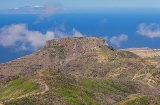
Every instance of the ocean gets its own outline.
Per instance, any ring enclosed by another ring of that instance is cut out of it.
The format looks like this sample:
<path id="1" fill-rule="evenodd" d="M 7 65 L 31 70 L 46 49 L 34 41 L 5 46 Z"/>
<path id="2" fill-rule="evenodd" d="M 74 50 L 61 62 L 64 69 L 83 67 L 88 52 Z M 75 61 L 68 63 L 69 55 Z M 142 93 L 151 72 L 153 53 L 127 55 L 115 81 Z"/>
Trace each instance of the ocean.
<path id="1" fill-rule="evenodd" d="M 73 13 L 55 14 L 51 16 L 44 16 L 32 14 L 0 14 L 0 27 L 1 29 L 6 26 L 8 26 L 12 24 L 27 24 L 28 30 L 36 31 L 40 31 L 41 33 L 45 33 L 48 31 L 58 30 L 62 32 L 67 34 L 71 33 L 74 28 L 82 34 L 86 36 L 103 37 L 108 39 L 106 42 L 114 47 L 118 49 L 130 48 L 141 47 L 160 48 L 159 43 L 160 39 L 158 38 L 150 38 L 143 36 L 142 36 L 137 33 L 138 27 L 141 23 L 150 24 L 154 23 L 156 24 L 160 24 L 160 11 L 154 10 L 155 9 L 152 10 L 139 10 L 133 11 L 135 10 L 128 11 L 126 10 L 122 11 L 114 10 L 116 11 L 95 12 L 77 13 Z M 4 47 L 0 45 L 0 63 L 8 62 L 9 61 L 30 54 L 34 52 L 33 50 L 19 51 L 14 51 L 15 47 L 11 46 L 12 47 Z M 128 36 L 128 40 L 126 42 L 122 42 L 120 46 L 116 46 L 109 41 L 110 37 L 122 35 L 120 34 L 124 34 Z"/>

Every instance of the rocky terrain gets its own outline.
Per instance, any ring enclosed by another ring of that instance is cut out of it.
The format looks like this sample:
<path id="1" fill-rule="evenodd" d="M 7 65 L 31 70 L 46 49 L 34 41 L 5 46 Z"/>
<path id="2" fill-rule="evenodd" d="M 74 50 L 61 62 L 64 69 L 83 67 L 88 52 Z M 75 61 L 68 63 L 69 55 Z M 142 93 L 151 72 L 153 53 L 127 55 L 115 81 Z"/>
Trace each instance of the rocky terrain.
<path id="1" fill-rule="evenodd" d="M 62 39 L 57 39 L 49 41 L 46 44 L 42 49 L 28 56 L 23 57 L 16 60 L 11 61 L 0 65 L 0 74 L 4 76 L 11 76 L 23 73 L 33 72 L 37 70 L 39 70 L 43 68 L 52 69 L 58 69 L 64 62 L 66 63 L 76 58 L 77 57 L 84 55 L 88 55 L 95 51 L 100 49 L 100 47 L 107 46 L 105 43 L 105 40 L 100 38 L 64 38 Z"/>
<path id="2" fill-rule="evenodd" d="M 123 49 L 123 50 L 132 52 L 143 58 L 151 58 L 160 57 L 160 49 L 156 49 L 144 48 L 131 48 L 127 49 Z"/>
<path id="3" fill-rule="evenodd" d="M 112 104 L 121 105 L 160 105 L 160 61 L 158 57 L 154 58 L 150 58 L 142 57 L 137 53 L 133 52 L 133 54 L 131 50 L 117 50 L 105 43 L 105 40 L 101 38 L 89 37 L 76 37 L 72 38 L 68 38 L 54 39 L 46 42 L 46 45 L 40 50 L 32 54 L 0 65 L 0 103 L 7 105 L 53 105 L 83 105 L 114 105 Z"/>

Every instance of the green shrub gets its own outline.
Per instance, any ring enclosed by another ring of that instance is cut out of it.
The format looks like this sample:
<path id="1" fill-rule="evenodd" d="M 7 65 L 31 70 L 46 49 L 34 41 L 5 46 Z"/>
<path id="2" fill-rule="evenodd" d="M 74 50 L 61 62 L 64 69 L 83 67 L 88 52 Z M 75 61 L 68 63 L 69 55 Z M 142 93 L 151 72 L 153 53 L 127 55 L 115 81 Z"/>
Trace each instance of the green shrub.
<path id="1" fill-rule="evenodd" d="M 1 88 L 0 91 L 0 99 L 11 98 L 19 97 L 20 96 L 28 93 L 32 91 L 37 89 L 38 87 L 39 86 L 35 83 L 25 80 L 25 78 L 19 78 L 17 79 L 12 81 L 9 85 L 4 88 Z"/>

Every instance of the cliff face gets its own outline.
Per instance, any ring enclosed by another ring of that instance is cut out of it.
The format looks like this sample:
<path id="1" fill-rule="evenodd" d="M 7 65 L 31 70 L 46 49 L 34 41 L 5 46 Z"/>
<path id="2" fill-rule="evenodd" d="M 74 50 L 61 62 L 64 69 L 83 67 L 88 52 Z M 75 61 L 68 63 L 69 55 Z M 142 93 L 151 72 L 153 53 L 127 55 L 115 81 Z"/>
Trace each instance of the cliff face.
<path id="1" fill-rule="evenodd" d="M 76 53 L 78 54 L 79 52 L 79 54 L 92 51 L 96 49 L 100 49 L 102 46 L 107 45 L 105 42 L 105 40 L 101 38 L 89 37 L 83 37 L 77 38 L 79 37 L 75 38 L 77 37 L 73 38 L 66 38 L 58 39 L 47 41 L 45 47 L 52 47 L 59 46 L 63 46 L 65 50 L 66 50 L 68 54 L 72 54 Z"/>
<path id="2" fill-rule="evenodd" d="M 150 65 L 142 61 L 143 60 L 134 54 L 126 51 L 122 51 L 116 50 L 106 44 L 104 39 L 100 38 L 88 37 L 83 37 L 77 38 L 79 37 L 75 38 L 67 38 L 55 39 L 48 41 L 44 47 L 40 50 L 30 55 L 0 65 L 0 75 L 6 76 L 10 76 L 19 75 L 27 73 L 33 73 L 38 70 L 45 69 L 50 69 L 60 71 L 60 72 L 78 76 L 89 77 L 97 77 L 118 78 L 123 78 L 128 79 L 130 80 L 134 78 L 134 80 L 138 79 L 138 80 L 143 78 L 137 78 L 138 73 L 144 69 L 150 69 L 148 65 Z M 152 79 L 154 78 L 150 75 L 149 74 L 148 80 Z M 144 75 L 148 76 L 147 74 Z"/>
<path id="3" fill-rule="evenodd" d="M 68 61 L 70 60 L 68 59 L 72 59 L 75 57 L 88 52 L 92 52 L 96 50 L 100 49 L 104 46 L 107 46 L 104 39 L 100 38 L 86 37 L 82 37 L 80 38 L 70 38 L 54 39 L 46 42 L 46 45 L 40 50 L 30 55 L 14 60 L 7 63 L 3 64 L 0 65 L 0 73 L 1 75 L 10 76 L 16 75 L 22 73 L 33 72 L 37 70 L 45 68 L 46 69 L 59 69 L 60 65 L 65 62 Z"/>

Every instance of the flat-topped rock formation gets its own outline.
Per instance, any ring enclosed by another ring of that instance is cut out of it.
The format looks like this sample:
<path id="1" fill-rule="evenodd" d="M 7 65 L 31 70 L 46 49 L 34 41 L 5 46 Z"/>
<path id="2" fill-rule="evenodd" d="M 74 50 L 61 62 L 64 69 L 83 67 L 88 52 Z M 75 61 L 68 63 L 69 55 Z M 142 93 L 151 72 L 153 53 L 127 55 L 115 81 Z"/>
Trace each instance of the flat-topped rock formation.
<path id="1" fill-rule="evenodd" d="M 105 45 L 108 45 L 105 42 L 105 40 L 101 38 L 91 37 L 75 37 L 71 38 L 64 38 L 51 40 L 46 42 L 45 48 L 46 47 L 50 47 L 59 46 L 63 46 L 66 51 L 70 54 L 77 53 L 83 53 L 98 49 Z"/>
<path id="2" fill-rule="evenodd" d="M 101 38 L 89 37 L 76 37 L 72 38 L 68 38 L 54 39 L 46 42 L 45 46 L 40 50 L 34 53 L 6 63 L 0 64 L 0 100 L 5 104 L 23 105 L 25 104 L 29 105 L 36 104 L 48 105 L 55 104 L 63 105 L 80 104 L 100 104 L 104 105 L 123 104 L 124 102 L 135 101 L 141 99 L 143 100 L 138 103 L 150 104 L 154 104 L 160 103 L 160 97 L 158 96 L 160 93 L 160 65 L 159 59 L 143 59 L 135 54 L 146 56 L 147 52 L 148 53 L 158 52 L 159 50 L 155 49 L 153 50 L 148 48 L 134 49 L 128 49 L 127 51 L 117 50 L 105 43 L 105 40 Z M 150 100 L 150 103 L 145 99 L 146 103 L 145 103 L 142 97 Z M 36 88 L 32 90 L 31 88 Z"/>
<path id="3" fill-rule="evenodd" d="M 34 53 L 24 57 L 5 63 L 0 65 L 0 73 L 1 77 L 12 76 L 36 72 L 38 70 L 46 69 L 53 70 L 57 70 L 63 73 L 77 75 L 75 76 L 94 77 L 109 77 L 118 78 L 121 73 L 126 73 L 130 71 L 131 68 L 132 70 L 132 75 L 130 76 L 126 76 L 126 77 L 131 79 L 133 76 L 138 70 L 137 68 L 135 69 L 134 70 L 135 66 L 139 65 L 139 70 L 143 69 L 143 64 L 141 60 L 141 58 L 134 54 L 127 51 L 122 51 L 116 50 L 107 44 L 106 44 L 104 39 L 100 38 L 90 37 L 76 37 L 72 38 L 66 38 L 54 39 L 46 42 L 45 46 L 40 50 Z M 114 74 L 117 73 L 116 75 L 111 75 Z M 146 48 L 145 51 L 147 50 Z M 120 66 L 121 68 L 118 67 Z"/>
<path id="4" fill-rule="evenodd" d="M 105 40 L 101 38 L 91 37 L 75 37 L 73 38 L 66 38 L 54 39 L 46 42 L 45 46 L 40 50 L 34 53 L 27 56 L 23 57 L 17 59 L 6 63 L 0 64 L 0 73 L 1 75 L 10 76 L 15 75 L 20 73 L 33 72 L 40 69 L 49 69 L 51 68 L 58 69 L 59 66 L 65 61 L 69 61 L 69 60 L 88 52 L 93 52 L 99 49 L 104 46 L 108 46 L 105 42 Z"/>

